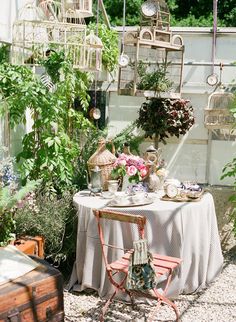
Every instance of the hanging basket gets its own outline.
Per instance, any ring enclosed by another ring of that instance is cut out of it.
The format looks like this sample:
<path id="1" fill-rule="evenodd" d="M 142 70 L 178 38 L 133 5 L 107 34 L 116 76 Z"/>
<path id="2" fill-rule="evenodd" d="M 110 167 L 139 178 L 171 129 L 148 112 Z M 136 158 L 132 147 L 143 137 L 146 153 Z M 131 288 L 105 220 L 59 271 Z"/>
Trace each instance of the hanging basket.
<path id="1" fill-rule="evenodd" d="M 113 168 L 113 163 L 114 163 L 116 159 L 115 155 L 110 152 L 110 151 L 106 149 L 106 142 L 105 140 L 101 140 L 100 139 L 98 148 L 94 154 L 90 157 L 87 163 L 89 172 L 90 175 L 91 168 L 92 170 L 95 166 L 99 166 L 101 170 L 102 182 L 102 187 L 104 191 L 108 189 L 108 185 L 107 180 L 111 179 L 110 178 L 111 172 Z"/>

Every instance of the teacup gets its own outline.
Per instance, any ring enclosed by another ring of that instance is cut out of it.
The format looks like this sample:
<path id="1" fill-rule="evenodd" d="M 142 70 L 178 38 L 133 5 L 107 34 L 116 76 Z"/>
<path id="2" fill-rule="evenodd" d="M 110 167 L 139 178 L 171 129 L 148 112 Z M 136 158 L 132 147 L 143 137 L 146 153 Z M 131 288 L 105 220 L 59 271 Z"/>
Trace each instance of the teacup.
<path id="1" fill-rule="evenodd" d="M 119 180 L 109 180 L 107 181 L 108 185 L 108 191 L 113 194 L 117 192 L 118 188 L 119 188 L 120 182 Z"/>
<path id="2" fill-rule="evenodd" d="M 132 195 L 131 199 L 132 197 L 132 201 L 135 205 L 135 203 L 140 203 L 144 202 L 145 198 L 147 197 L 147 193 L 145 192 L 139 191 L 141 192 L 137 192 L 133 195 Z"/>

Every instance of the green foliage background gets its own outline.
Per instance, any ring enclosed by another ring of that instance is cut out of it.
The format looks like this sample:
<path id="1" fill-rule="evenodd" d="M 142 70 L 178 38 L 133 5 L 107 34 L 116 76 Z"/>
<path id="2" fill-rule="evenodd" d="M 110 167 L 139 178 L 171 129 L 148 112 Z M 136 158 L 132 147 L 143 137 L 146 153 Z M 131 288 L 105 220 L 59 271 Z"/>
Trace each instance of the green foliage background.
<path id="1" fill-rule="evenodd" d="M 213 23 L 213 0 L 205 1 L 207 0 L 166 0 L 171 14 L 171 26 L 193 26 L 195 27 L 200 26 L 211 27 Z M 218 26 L 232 27 L 236 27 L 236 13 L 235 0 L 218 0 Z M 123 6 L 123 0 L 104 0 L 104 4 L 113 26 L 122 26 Z M 126 0 L 126 25 L 138 25 L 140 20 L 140 10 L 141 4 L 145 1 L 141 0 Z"/>

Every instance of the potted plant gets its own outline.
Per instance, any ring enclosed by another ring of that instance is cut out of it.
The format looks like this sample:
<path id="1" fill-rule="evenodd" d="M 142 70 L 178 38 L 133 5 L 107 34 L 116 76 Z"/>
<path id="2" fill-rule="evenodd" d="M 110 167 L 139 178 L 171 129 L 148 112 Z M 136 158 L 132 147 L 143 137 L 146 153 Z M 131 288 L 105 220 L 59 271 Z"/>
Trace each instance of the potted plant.
<path id="1" fill-rule="evenodd" d="M 192 126 L 194 124 L 194 120 L 193 107 L 189 104 L 189 100 L 181 99 L 152 98 L 143 103 L 139 111 L 139 116 L 136 122 L 137 127 L 142 129 L 145 133 L 145 137 L 148 137 L 155 140 L 155 146 L 157 149 L 159 141 L 166 144 L 166 139 L 172 136 L 178 137 L 185 134 Z"/>
<path id="2" fill-rule="evenodd" d="M 144 63 L 143 61 L 139 61 L 137 69 L 138 75 L 140 80 L 138 84 L 137 85 L 137 89 L 142 90 L 149 90 L 153 91 L 157 94 L 160 95 L 161 92 L 167 92 L 172 88 L 173 84 L 173 83 L 167 76 L 167 68 L 170 63 L 165 64 L 161 64 L 157 63 L 157 68 L 154 70 L 149 70 L 151 64 L 149 63 Z"/>

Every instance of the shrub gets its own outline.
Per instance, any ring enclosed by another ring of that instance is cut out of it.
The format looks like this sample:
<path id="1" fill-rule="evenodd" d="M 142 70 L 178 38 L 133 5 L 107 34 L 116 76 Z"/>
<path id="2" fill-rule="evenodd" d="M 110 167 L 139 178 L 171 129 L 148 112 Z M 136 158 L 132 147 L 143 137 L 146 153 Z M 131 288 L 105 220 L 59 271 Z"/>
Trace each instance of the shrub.
<path id="1" fill-rule="evenodd" d="M 65 192 L 60 198 L 55 197 L 50 198 L 39 192 L 36 194 L 35 199 L 27 202 L 21 208 L 17 210 L 15 217 L 16 227 L 16 233 L 19 238 L 22 235 L 29 235 L 33 236 L 38 235 L 44 236 L 45 240 L 45 258 L 57 266 L 59 266 L 64 262 L 70 263 L 74 258 L 76 246 L 76 231 L 77 227 L 76 222 L 76 212 L 73 206 L 72 201 L 73 191 L 69 192 Z M 32 210 L 32 203 L 34 203 L 34 207 Z"/>

